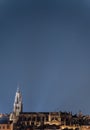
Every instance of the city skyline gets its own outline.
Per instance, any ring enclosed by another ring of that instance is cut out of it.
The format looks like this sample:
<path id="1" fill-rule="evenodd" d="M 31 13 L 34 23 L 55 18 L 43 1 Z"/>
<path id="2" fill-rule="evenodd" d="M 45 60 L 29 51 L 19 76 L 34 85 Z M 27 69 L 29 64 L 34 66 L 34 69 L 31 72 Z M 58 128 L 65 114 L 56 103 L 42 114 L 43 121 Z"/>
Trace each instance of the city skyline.
<path id="1" fill-rule="evenodd" d="M 20 88 L 22 92 L 24 107 L 24 111 L 56 111 L 58 107 L 62 111 L 71 111 L 76 114 L 80 109 L 84 114 L 90 114 L 90 100 L 89 102 L 90 94 L 90 33 L 90 4 L 89 0 L 84 0 L 80 1 L 76 0 L 75 1 L 69 0 L 70 1 L 56 0 L 58 1 L 52 0 L 39 0 L 17 1 L 11 1 L 1 0 L 0 3 L 0 112 L 5 113 L 12 112 L 13 108 L 14 98 L 18 83 L 20 84 Z"/>

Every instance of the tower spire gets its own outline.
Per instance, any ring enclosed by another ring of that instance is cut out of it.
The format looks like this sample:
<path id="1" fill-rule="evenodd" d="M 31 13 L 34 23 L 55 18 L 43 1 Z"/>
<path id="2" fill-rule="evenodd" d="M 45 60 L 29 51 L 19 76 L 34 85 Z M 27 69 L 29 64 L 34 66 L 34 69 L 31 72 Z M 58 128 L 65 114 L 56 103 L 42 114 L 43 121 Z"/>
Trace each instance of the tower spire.
<path id="1" fill-rule="evenodd" d="M 17 117 L 21 111 L 22 112 L 23 105 L 22 102 L 22 96 L 20 90 L 18 85 L 15 97 L 14 106 L 13 112 L 16 114 Z"/>
<path id="2" fill-rule="evenodd" d="M 17 88 L 17 92 L 20 92 L 20 84 L 18 82 Z"/>

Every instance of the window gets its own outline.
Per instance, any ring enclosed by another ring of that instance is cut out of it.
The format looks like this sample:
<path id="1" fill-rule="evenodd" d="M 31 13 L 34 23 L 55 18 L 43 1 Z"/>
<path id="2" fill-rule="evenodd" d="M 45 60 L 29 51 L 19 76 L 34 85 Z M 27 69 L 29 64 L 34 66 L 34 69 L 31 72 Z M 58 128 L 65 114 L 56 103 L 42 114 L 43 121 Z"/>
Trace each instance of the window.
<path id="1" fill-rule="evenodd" d="M 40 117 L 38 115 L 37 117 L 37 121 L 39 122 L 40 121 Z"/>
<path id="2" fill-rule="evenodd" d="M 32 121 L 35 121 L 35 117 L 32 117 Z"/>
<path id="3" fill-rule="evenodd" d="M 42 117 L 42 121 L 44 121 L 44 117 Z"/>
<path id="4" fill-rule="evenodd" d="M 7 129 L 11 128 L 9 127 L 11 126 L 7 125 Z"/>
<path id="5" fill-rule="evenodd" d="M 46 121 L 48 121 L 48 115 L 46 115 Z"/>
<path id="6" fill-rule="evenodd" d="M 5 129 L 5 126 L 3 126 L 3 129 Z"/>

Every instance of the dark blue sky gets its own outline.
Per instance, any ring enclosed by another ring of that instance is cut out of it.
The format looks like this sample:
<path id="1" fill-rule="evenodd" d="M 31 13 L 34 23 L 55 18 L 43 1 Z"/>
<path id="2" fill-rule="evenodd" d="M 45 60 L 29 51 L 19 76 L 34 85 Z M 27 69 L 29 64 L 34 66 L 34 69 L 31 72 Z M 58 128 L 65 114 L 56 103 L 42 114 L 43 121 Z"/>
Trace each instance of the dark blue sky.
<path id="1" fill-rule="evenodd" d="M 23 95 L 24 111 L 56 111 L 58 107 L 62 111 L 71 111 L 76 113 L 80 110 L 85 114 L 90 114 L 90 1 L 88 0 L 37 0 L 17 1 L 13 1 L 1 0 L 0 3 L 0 112 L 11 112 L 13 108 L 13 104 L 18 82 L 19 83 Z"/>

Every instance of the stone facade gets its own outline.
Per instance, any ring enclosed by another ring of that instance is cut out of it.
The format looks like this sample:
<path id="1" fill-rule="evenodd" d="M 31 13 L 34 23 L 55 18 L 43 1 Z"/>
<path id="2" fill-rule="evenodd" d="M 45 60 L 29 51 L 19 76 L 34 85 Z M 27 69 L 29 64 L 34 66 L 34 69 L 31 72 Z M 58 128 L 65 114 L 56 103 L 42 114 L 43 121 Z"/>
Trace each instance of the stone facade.
<path id="1" fill-rule="evenodd" d="M 13 130 L 13 124 L 12 123 L 9 123 L 5 124 L 0 124 L 0 130 Z"/>

